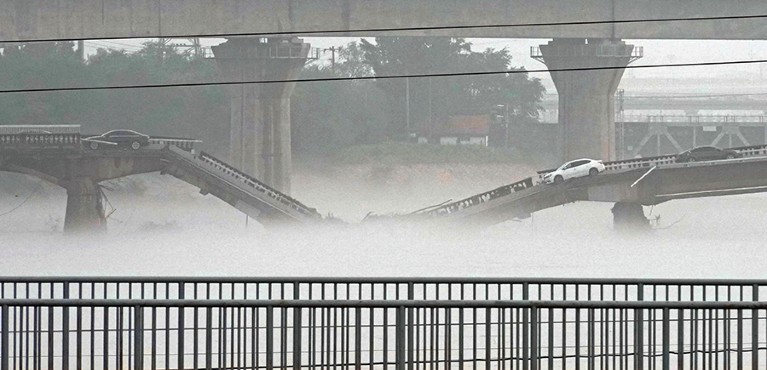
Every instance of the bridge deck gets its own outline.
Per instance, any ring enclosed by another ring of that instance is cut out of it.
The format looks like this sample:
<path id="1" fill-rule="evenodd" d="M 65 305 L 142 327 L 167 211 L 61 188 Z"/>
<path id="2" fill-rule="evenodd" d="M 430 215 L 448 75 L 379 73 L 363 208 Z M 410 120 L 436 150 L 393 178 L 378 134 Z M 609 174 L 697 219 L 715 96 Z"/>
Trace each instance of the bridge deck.
<path id="1" fill-rule="evenodd" d="M 315 210 L 265 184 L 218 159 L 204 152 L 196 155 L 169 145 L 164 157 L 167 162 L 164 172 L 172 175 L 201 189 L 202 193 L 209 193 L 225 201 L 244 213 L 264 223 L 301 223 L 322 220 L 321 215 Z"/>
<path id="2" fill-rule="evenodd" d="M 762 192 L 767 191 L 767 146 L 737 148 L 745 158 L 726 160 L 677 164 L 674 155 L 610 162 L 605 162 L 606 171 L 598 176 L 573 179 L 558 185 L 541 184 L 542 176 L 552 170 L 539 171 L 539 183 L 534 185 L 530 178 L 500 188 L 435 208 L 415 213 L 409 217 L 414 219 L 482 226 L 498 223 L 511 219 L 526 218 L 532 213 L 561 205 L 578 201 L 626 202 L 650 205 L 665 202 L 670 200 Z"/>

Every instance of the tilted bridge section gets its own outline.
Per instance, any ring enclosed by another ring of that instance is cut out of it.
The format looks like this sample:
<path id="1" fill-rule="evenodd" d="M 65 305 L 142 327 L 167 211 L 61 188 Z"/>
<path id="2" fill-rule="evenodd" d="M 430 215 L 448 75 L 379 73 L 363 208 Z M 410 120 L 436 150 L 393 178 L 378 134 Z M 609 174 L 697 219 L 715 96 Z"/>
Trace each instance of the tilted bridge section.
<path id="1" fill-rule="evenodd" d="M 6 132 L 0 133 L 0 171 L 16 172 L 37 177 L 65 188 L 68 196 L 64 231 L 88 231 L 105 229 L 106 225 L 100 182 L 130 175 L 155 172 L 168 174 L 199 188 L 201 193 L 215 196 L 266 226 L 315 223 L 323 220 L 322 216 L 315 210 L 205 152 L 194 153 L 193 147 L 197 140 L 177 138 L 153 138 L 148 145 L 138 150 L 126 149 L 115 146 L 92 150 L 74 126 L 65 129 L 55 126 L 35 126 L 40 128 L 30 132 L 13 132 L 12 128 L 5 127 Z M 50 133 L 46 128 L 59 131 Z"/>
<path id="2" fill-rule="evenodd" d="M 531 177 L 496 189 L 451 203 L 413 213 L 401 218 L 439 223 L 459 223 L 470 226 L 485 226 L 513 219 L 527 218 L 534 212 L 578 201 L 592 201 L 617 203 L 613 210 L 616 227 L 638 222 L 648 224 L 642 212 L 642 206 L 659 204 L 670 200 L 763 192 L 767 192 L 767 145 L 736 148 L 744 158 L 716 161 L 685 163 L 676 163 L 674 155 L 610 162 L 605 162 L 606 171 L 597 176 L 573 179 L 557 185 L 542 184 L 543 175 L 554 170 L 539 171 L 536 181 Z"/>

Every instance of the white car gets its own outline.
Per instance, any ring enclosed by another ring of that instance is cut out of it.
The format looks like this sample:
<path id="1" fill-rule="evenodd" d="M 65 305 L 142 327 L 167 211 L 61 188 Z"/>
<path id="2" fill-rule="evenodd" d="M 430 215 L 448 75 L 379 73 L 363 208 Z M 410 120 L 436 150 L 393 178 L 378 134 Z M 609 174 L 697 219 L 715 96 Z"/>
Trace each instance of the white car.
<path id="1" fill-rule="evenodd" d="M 604 171 L 605 167 L 601 160 L 585 159 L 577 159 L 564 164 L 555 170 L 544 175 L 543 179 L 543 183 L 549 184 L 547 183 L 559 184 L 569 179 L 588 176 L 595 176 Z"/>

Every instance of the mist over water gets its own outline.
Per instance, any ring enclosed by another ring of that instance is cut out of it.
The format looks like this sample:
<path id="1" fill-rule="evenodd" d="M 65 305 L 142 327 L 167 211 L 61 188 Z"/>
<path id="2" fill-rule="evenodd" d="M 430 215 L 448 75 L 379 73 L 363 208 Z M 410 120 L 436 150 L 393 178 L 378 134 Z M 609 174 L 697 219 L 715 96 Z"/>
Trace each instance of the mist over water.
<path id="1" fill-rule="evenodd" d="M 338 181 L 333 187 L 315 186 L 299 181 L 293 188 L 298 199 L 325 212 L 333 212 L 351 223 L 347 225 L 293 229 L 265 229 L 244 215 L 215 198 L 196 193 L 196 189 L 174 179 L 153 175 L 145 177 L 141 196 L 123 190 L 118 183 L 107 196 L 117 210 L 111 215 L 107 235 L 83 237 L 61 235 L 66 200 L 64 191 L 47 185 L 19 209 L 0 218 L 0 230 L 3 234 L 0 275 L 118 275 L 285 276 L 437 276 L 558 277 L 761 278 L 767 266 L 767 250 L 764 246 L 763 210 L 767 205 L 767 196 L 759 194 L 669 202 L 644 211 L 651 218 L 661 215 L 657 229 L 644 235 L 624 236 L 612 230 L 611 203 L 575 203 L 536 213 L 532 219 L 505 222 L 475 233 L 452 229 L 425 228 L 419 225 L 355 224 L 370 211 L 380 213 L 412 211 L 437 200 L 458 199 L 507 181 L 506 176 L 481 178 L 470 184 L 459 180 L 440 188 L 406 185 L 410 192 L 401 192 L 394 186 L 368 189 L 353 181 Z M 2 198 L 0 212 L 18 205 L 28 193 Z M 420 195 L 424 200 L 418 204 L 412 200 Z"/>

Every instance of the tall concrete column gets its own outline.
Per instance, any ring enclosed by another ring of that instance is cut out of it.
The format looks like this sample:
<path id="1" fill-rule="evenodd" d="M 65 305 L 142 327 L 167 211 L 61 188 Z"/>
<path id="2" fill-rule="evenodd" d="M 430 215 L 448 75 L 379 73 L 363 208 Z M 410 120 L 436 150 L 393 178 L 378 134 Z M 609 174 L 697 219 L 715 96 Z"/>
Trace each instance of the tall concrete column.
<path id="1" fill-rule="evenodd" d="M 625 67 L 631 62 L 641 56 L 641 49 L 634 50 L 634 46 L 620 41 L 601 39 L 556 39 L 533 50 L 532 57 L 542 61 L 551 70 L 603 67 L 622 67 L 617 69 L 586 71 L 550 71 L 559 95 L 559 122 L 561 126 L 563 141 L 563 160 L 568 160 L 585 157 L 597 159 L 612 160 L 616 159 L 615 134 L 615 119 L 614 96 Z"/>
<path id="2" fill-rule="evenodd" d="M 290 99 L 295 83 L 269 83 L 267 84 L 245 84 L 229 86 L 229 92 L 231 101 L 230 134 L 230 160 L 233 165 L 247 173 L 284 192 L 290 192 L 291 154 L 290 121 Z M 228 39 L 228 41 L 212 48 L 216 59 L 227 81 L 256 81 L 291 80 L 297 78 L 308 57 L 310 45 L 300 39 L 240 37 Z"/>
<path id="3" fill-rule="evenodd" d="M 101 232 L 106 231 L 106 221 L 101 192 L 96 182 L 89 178 L 83 177 L 72 179 L 66 183 L 67 197 L 64 232 L 69 233 L 94 232 Z"/>

